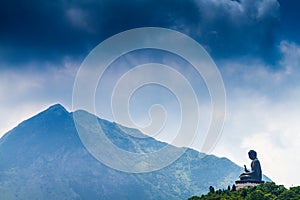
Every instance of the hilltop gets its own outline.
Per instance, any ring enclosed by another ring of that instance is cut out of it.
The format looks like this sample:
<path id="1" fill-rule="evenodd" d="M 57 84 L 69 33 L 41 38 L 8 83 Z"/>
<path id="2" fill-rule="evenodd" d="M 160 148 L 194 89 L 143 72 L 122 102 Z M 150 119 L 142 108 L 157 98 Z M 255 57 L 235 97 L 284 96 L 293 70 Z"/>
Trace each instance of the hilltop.
<path id="1" fill-rule="evenodd" d="M 291 187 L 290 189 L 285 188 L 283 185 L 277 185 L 273 182 L 268 182 L 263 184 L 262 184 L 255 187 L 245 188 L 236 191 L 234 188 L 230 188 L 230 187 L 226 190 L 220 190 L 214 191 L 213 189 L 207 194 L 200 197 L 196 196 L 189 198 L 189 200 L 223 200 L 221 199 L 228 200 L 282 200 L 299 200 L 300 198 L 300 186 L 295 187 Z"/>

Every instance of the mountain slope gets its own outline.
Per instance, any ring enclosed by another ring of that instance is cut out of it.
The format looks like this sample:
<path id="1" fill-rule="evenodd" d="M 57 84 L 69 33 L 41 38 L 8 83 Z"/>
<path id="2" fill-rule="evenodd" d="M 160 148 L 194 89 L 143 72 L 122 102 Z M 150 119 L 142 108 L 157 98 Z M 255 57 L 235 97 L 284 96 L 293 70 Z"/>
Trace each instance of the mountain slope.
<path id="1" fill-rule="evenodd" d="M 225 158 L 220 158 L 210 155 L 205 155 L 193 150 L 188 149 L 183 156 L 167 167 L 151 173 L 133 174 L 117 171 L 104 165 L 91 156 L 82 144 L 77 133 L 71 113 L 65 110 L 61 105 L 57 104 L 29 119 L 23 122 L 15 128 L 4 135 L 0 140 L 0 199 L 186 199 L 191 196 L 206 193 L 208 186 L 213 185 L 217 188 L 224 188 L 233 183 L 241 172 L 241 168 Z M 99 119 L 100 124 L 108 137 L 115 145 L 132 152 L 149 152 L 167 145 L 152 138 L 137 138 L 131 135 L 143 135 L 139 131 L 125 127 L 121 128 L 118 124 Z M 76 111 L 88 117 L 88 113 L 84 111 Z"/>

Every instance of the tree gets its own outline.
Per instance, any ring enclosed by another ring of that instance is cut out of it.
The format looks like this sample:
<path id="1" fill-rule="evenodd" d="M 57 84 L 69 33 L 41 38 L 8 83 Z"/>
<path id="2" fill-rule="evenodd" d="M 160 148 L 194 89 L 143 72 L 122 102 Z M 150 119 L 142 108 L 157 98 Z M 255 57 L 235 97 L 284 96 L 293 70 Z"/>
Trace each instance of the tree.
<path id="1" fill-rule="evenodd" d="M 222 190 L 220 189 L 216 191 L 216 194 L 220 194 L 218 195 L 222 194 Z"/>
<path id="2" fill-rule="evenodd" d="M 297 195 L 294 191 L 290 190 L 286 190 L 280 194 L 277 199 L 278 200 L 299 200 L 299 195 Z"/>
<path id="3" fill-rule="evenodd" d="M 191 197 L 187 200 L 201 200 L 201 198 L 197 196 L 192 196 L 194 197 Z"/>
<path id="4" fill-rule="evenodd" d="M 270 193 L 275 195 L 276 196 L 280 195 L 282 192 L 286 190 L 286 188 L 282 185 L 277 185 L 273 182 L 268 182 L 266 183 L 258 186 L 256 187 L 262 191 L 262 192 L 266 194 L 266 193 Z"/>
<path id="5" fill-rule="evenodd" d="M 236 187 L 235 184 L 233 184 L 232 189 L 233 192 L 236 191 Z"/>
<path id="6" fill-rule="evenodd" d="M 260 190 L 255 190 L 249 194 L 246 199 L 247 200 L 264 200 L 264 193 Z"/>
<path id="7" fill-rule="evenodd" d="M 268 193 L 264 195 L 264 199 L 267 200 L 274 200 L 278 197 L 273 194 L 269 193 Z"/>
<path id="8" fill-rule="evenodd" d="M 300 186 L 296 186 L 298 187 L 291 187 L 290 190 L 294 192 L 298 195 L 300 195 Z"/>
<path id="9" fill-rule="evenodd" d="M 209 189 L 210 194 L 211 193 L 215 193 L 215 190 L 213 186 L 210 186 Z"/>
<path id="10" fill-rule="evenodd" d="M 230 191 L 231 189 L 230 185 L 229 184 L 227 190 Z"/>
<path id="11" fill-rule="evenodd" d="M 247 195 L 247 190 L 246 189 L 242 189 L 241 193 L 241 197 L 245 198 Z"/>

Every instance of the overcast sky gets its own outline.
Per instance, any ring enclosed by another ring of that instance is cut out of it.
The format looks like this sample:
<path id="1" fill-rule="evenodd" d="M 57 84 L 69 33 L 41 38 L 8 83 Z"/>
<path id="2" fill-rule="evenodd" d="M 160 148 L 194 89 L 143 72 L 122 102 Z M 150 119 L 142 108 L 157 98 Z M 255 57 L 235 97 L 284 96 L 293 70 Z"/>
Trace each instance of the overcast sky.
<path id="1" fill-rule="evenodd" d="M 300 175 L 298 171 L 300 164 L 300 122 L 300 30 L 299 17 L 300 1 L 296 0 L 147 0 L 140 1 L 102 0 L 73 1 L 61 0 L 48 1 L 33 0 L 29 3 L 21 0 L 1 0 L 0 5 L 0 133 L 1 136 L 21 122 L 55 103 L 60 103 L 71 111 L 73 86 L 77 72 L 84 59 L 94 47 L 107 38 L 128 29 L 151 26 L 173 29 L 189 36 L 201 44 L 214 60 L 222 76 L 227 95 L 226 118 L 221 136 L 212 153 L 218 156 L 225 156 L 240 165 L 251 163 L 247 155 L 248 150 L 255 149 L 261 161 L 264 173 L 279 184 L 300 185 Z M 147 49 L 126 55 L 114 62 L 97 91 L 97 113 L 100 117 L 114 121 L 111 111 L 103 103 L 110 105 L 109 98 L 113 85 L 125 71 L 137 65 L 152 62 L 156 62 L 172 66 L 187 78 L 195 89 L 202 116 L 210 116 L 209 95 L 201 78 L 196 78 L 188 63 L 172 54 Z M 167 130 L 176 130 L 180 118 L 176 117 L 178 102 L 173 100 L 174 95 L 160 87 L 149 88 L 145 87 L 132 96 L 132 118 L 143 125 L 148 124 L 148 109 L 154 104 L 163 104 L 168 117 Z M 201 133 L 194 143 L 192 148 L 201 149 Z M 200 129 L 205 131 L 209 118 L 204 117 Z M 167 141 L 174 136 L 165 134 L 156 137 Z M 158 113 L 158 116 L 166 114 Z"/>

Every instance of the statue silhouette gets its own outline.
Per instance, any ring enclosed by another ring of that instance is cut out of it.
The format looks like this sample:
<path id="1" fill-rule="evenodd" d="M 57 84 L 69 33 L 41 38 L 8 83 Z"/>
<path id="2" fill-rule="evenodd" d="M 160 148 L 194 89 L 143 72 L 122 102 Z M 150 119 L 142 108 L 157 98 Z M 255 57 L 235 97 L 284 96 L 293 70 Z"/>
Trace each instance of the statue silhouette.
<path id="1" fill-rule="evenodd" d="M 251 165 L 251 170 L 248 170 L 246 166 L 244 164 L 245 172 L 240 175 L 240 180 L 243 181 L 250 181 L 261 182 L 262 180 L 262 172 L 260 163 L 258 159 L 257 158 L 257 154 L 254 150 L 250 150 L 248 153 L 250 159 L 252 160 Z"/>

